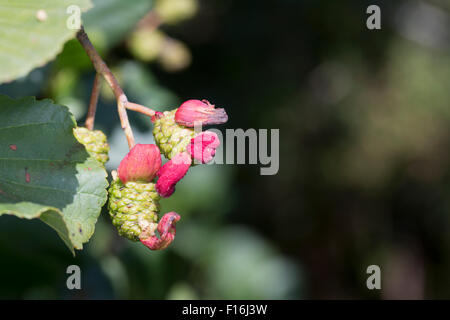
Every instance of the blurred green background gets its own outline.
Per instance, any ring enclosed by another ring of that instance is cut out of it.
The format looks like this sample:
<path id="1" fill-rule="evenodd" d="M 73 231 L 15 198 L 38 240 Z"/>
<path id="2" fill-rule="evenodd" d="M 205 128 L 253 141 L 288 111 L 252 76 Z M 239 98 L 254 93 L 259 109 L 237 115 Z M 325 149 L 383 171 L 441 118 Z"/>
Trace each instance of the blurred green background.
<path id="1" fill-rule="evenodd" d="M 93 0 L 94 8 L 83 15 L 86 31 L 118 78 L 130 100 L 161 110 L 171 109 L 190 98 L 204 98 L 227 110 L 230 120 L 219 129 L 233 128 L 280 129 L 280 169 L 277 175 L 261 177 L 258 165 L 220 165 L 196 166 L 178 185 L 174 196 L 162 201 L 162 212 L 176 211 L 182 216 L 174 243 L 166 251 L 154 252 L 118 236 L 104 208 L 91 241 L 74 258 L 56 234 L 40 221 L 24 221 L 4 215 L 0 220 L 0 298 L 48 299 L 233 299 L 378 298 L 391 299 L 450 298 L 450 133 L 450 3 L 446 0 L 413 1 L 237 0 Z M 94 76 L 93 68 L 78 43 L 72 39 L 54 61 L 14 82 L 0 86 L 0 92 L 15 97 L 30 95 L 49 98 L 68 106 L 82 125 Z M 108 170 L 115 169 L 127 151 L 126 141 L 120 128 L 113 97 L 108 87 L 103 86 L 95 127 L 108 135 L 111 148 Z M 147 117 L 129 113 L 138 143 L 152 143 L 151 123 Z M 366 9 L 371 3 L 381 6 L 382 30 L 369 31 L 366 27 Z M 82 290 L 68 290 L 66 268 L 72 264 L 80 265 L 82 272 Z M 366 268 L 373 264 L 380 265 L 382 273 L 382 290 L 368 290 Z"/>

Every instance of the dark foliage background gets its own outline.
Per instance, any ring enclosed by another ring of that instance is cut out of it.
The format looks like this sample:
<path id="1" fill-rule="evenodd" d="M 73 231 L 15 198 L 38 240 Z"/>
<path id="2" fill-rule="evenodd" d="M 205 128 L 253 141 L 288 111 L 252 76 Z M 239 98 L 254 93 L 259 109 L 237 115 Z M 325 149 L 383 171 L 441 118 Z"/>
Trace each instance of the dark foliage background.
<path id="1" fill-rule="evenodd" d="M 82 298 L 198 299 L 373 298 L 450 298 L 450 292 L 450 201 L 449 140 L 450 114 L 450 6 L 448 1 L 412 1 L 204 0 L 180 10 L 180 14 L 162 23 L 159 30 L 180 44 L 151 56 L 146 44 L 161 45 L 153 36 L 135 36 L 146 27 L 134 26 L 152 7 L 151 1 L 130 2 L 118 0 L 93 1 L 96 7 L 84 17 L 87 31 L 120 80 L 131 100 L 162 110 L 171 109 L 188 98 L 206 98 L 227 110 L 231 121 L 220 128 L 280 129 L 280 168 L 277 175 L 261 177 L 258 165 L 218 165 L 197 167 L 180 183 L 174 196 L 163 202 L 163 212 L 174 210 L 182 215 L 174 245 L 164 252 L 153 252 L 118 237 L 104 209 L 92 239 L 74 259 L 55 234 L 39 221 L 24 222 L 12 217 L 2 217 L 0 225 L 0 298 Z M 80 122 L 84 119 L 94 73 L 79 45 L 71 40 L 55 61 L 32 72 L 28 77 L 0 87 L 0 92 L 13 96 L 34 95 L 51 98 L 69 107 Z M 105 86 L 100 103 L 96 126 L 108 134 L 112 150 L 108 170 L 115 169 L 127 150 L 110 93 Z M 150 120 L 133 114 L 131 119 L 139 143 L 152 143 Z M 67 290 L 65 269 L 70 264 L 80 265 L 82 272 L 82 290 Z M 382 30 L 370 31 L 366 28 L 366 7 L 378 3 L 382 13 Z M 380 265 L 382 272 L 382 290 L 368 291 L 366 268 L 372 264 Z"/>

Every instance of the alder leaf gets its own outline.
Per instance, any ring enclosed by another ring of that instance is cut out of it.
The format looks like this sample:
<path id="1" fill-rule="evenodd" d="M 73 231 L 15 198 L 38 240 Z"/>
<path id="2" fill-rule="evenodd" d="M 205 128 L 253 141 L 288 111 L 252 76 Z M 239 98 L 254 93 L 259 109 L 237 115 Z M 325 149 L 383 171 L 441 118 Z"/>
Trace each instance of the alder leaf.
<path id="1" fill-rule="evenodd" d="M 73 128 L 77 125 L 67 107 L 56 105 L 49 99 L 37 101 L 33 96 L 15 100 L 0 94 L 0 215 L 8 214 L 27 219 L 39 218 L 53 228 L 71 250 L 81 249 L 93 234 L 96 221 L 107 198 L 107 175 L 104 167 L 89 155 L 82 144 L 78 143 L 73 134 Z"/>
<path id="2" fill-rule="evenodd" d="M 36 67 L 41 66 L 56 56 L 62 49 L 65 42 L 74 36 L 77 30 L 73 29 L 67 27 L 67 21 L 74 13 L 67 12 L 68 7 L 75 6 L 80 9 L 80 14 L 88 9 L 92 6 L 90 0 L 0 0 L 0 83 L 7 82 L 26 75 L 30 71 Z"/>

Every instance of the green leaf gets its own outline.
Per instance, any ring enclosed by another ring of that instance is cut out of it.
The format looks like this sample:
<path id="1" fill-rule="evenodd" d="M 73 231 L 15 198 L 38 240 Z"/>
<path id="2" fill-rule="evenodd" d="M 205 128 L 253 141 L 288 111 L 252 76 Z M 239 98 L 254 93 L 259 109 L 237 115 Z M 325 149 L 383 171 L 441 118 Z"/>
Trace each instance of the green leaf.
<path id="1" fill-rule="evenodd" d="M 64 43 L 75 35 L 76 30 L 67 28 L 67 21 L 71 14 L 67 12 L 67 8 L 72 5 L 78 6 L 82 12 L 91 7 L 90 0 L 0 0 L 0 83 L 10 81 L 23 76 L 36 67 L 41 66 L 56 56 L 62 49 Z"/>
<path id="2" fill-rule="evenodd" d="M 81 249 L 93 234 L 96 221 L 107 198 L 107 175 L 103 166 L 89 156 L 83 145 L 77 142 L 73 135 L 73 128 L 77 125 L 66 107 L 53 104 L 51 100 L 36 101 L 33 96 L 15 100 L 0 94 L 0 215 L 9 214 L 28 219 L 39 218 L 53 228 L 71 250 Z"/>

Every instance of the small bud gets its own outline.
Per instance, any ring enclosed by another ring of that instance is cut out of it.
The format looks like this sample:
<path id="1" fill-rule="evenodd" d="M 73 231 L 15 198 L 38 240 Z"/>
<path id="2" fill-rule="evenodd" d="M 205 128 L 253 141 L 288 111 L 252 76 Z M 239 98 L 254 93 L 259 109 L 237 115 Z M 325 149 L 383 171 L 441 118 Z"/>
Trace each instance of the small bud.
<path id="1" fill-rule="evenodd" d="M 169 212 L 164 215 L 158 223 L 157 230 L 159 234 L 159 238 L 155 235 L 149 237 L 144 239 L 140 239 L 141 243 L 142 243 L 150 249 L 153 250 L 161 250 L 167 248 L 174 239 L 176 234 L 176 229 L 175 224 L 180 220 L 180 216 L 175 212 Z"/>
<path id="2" fill-rule="evenodd" d="M 154 123 L 155 121 L 163 116 L 163 113 L 158 111 L 156 111 L 154 115 L 151 117 L 151 121 Z"/>
<path id="3" fill-rule="evenodd" d="M 178 109 L 175 114 L 175 121 L 179 124 L 188 127 L 194 127 L 194 123 L 203 125 L 220 124 L 227 122 L 228 118 L 227 114 L 223 108 L 219 108 L 217 109 L 206 100 L 196 100 L 192 99 L 184 102 Z"/>
<path id="4" fill-rule="evenodd" d="M 171 160 L 164 164 L 158 172 L 157 175 L 159 178 L 156 184 L 156 189 L 159 194 L 163 197 L 168 197 L 173 194 L 175 190 L 175 186 L 186 174 L 192 162 L 191 157 L 188 153 L 182 152 L 175 155 Z"/>
<path id="5" fill-rule="evenodd" d="M 206 163 L 212 160 L 216 152 L 216 148 L 220 146 L 220 141 L 216 133 L 209 131 L 204 131 L 193 138 L 187 148 L 187 152 L 196 160 L 202 163 Z"/>
<path id="6" fill-rule="evenodd" d="M 118 170 L 118 175 L 121 181 L 125 184 L 130 181 L 140 181 L 149 182 L 153 180 L 161 165 L 161 157 L 159 149 L 155 144 L 136 144 L 129 152 L 120 163 Z"/>

